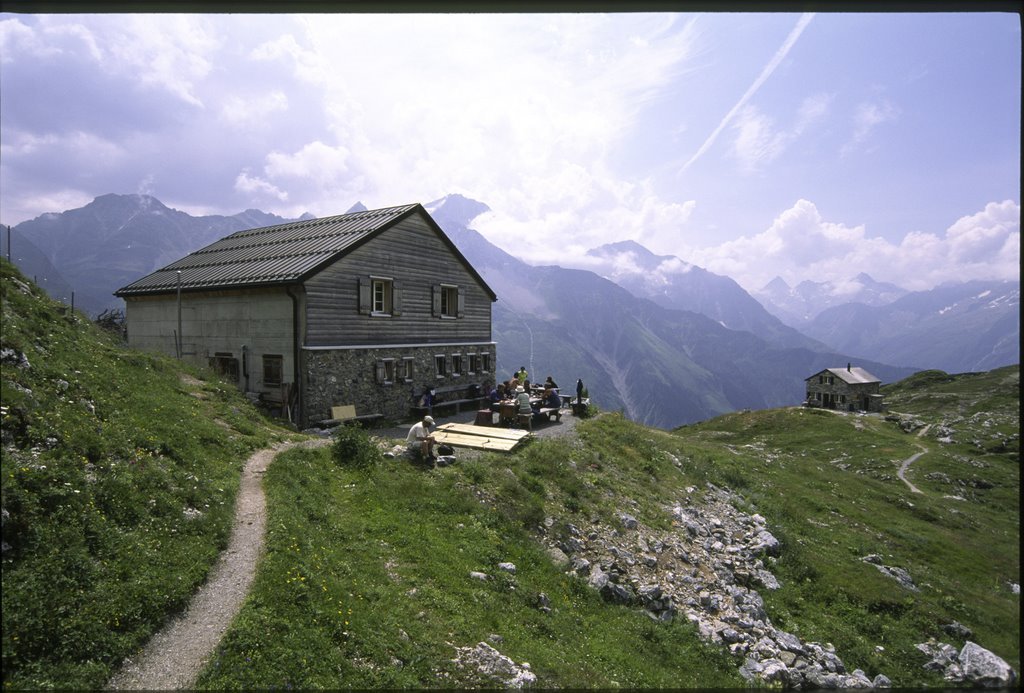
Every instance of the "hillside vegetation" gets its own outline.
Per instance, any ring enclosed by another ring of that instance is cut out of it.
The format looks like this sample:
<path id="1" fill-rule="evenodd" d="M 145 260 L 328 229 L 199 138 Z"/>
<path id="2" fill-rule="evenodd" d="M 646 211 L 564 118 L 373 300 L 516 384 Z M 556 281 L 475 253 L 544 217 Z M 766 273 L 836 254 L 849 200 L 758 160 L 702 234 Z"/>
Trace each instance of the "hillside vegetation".
<path id="1" fill-rule="evenodd" d="M 682 581 L 673 556 L 690 542 L 683 517 L 724 502 L 759 518 L 779 541 L 778 553 L 763 560 L 780 585 L 759 590 L 768 619 L 803 641 L 829 644 L 848 669 L 886 675 L 897 687 L 946 686 L 915 645 L 933 638 L 959 647 L 969 638 L 1019 667 L 1019 518 L 1019 368 L 980 374 L 925 372 L 886 388 L 889 418 L 794 408 L 738 412 L 672 431 L 648 428 L 609 412 L 577 423 L 577 436 L 533 440 L 512 454 L 459 453 L 455 465 L 429 470 L 366 448 L 353 431 L 331 449 L 294 449 L 280 455 L 263 479 L 268 498 L 267 549 L 249 598 L 198 682 L 200 688 L 501 687 L 508 681 L 473 664 L 486 643 L 510 659 L 506 665 L 543 687 L 742 687 L 743 653 L 704 638 L 681 602 L 673 619 L 657 619 L 637 603 L 611 604 L 581 576 L 582 556 L 623 578 L 643 574 L 667 586 Z M 175 362 L 125 350 L 80 318 L 69 317 L 4 264 L 3 295 L 4 680 L 7 687 L 95 687 L 170 614 L 182 607 L 224 544 L 240 468 L 251 449 L 284 436 L 211 375 L 181 370 Z M 912 588 L 881 572 L 867 557 L 907 571 Z M 897 476 L 905 459 L 924 453 L 903 473 L 921 492 L 916 494 Z M 570 565 L 556 547 L 577 548 Z M 693 548 L 694 572 L 706 571 Z M 954 621 L 970 631 L 946 632 Z"/>
<path id="2" fill-rule="evenodd" d="M 182 609 L 228 540 L 240 470 L 250 452 L 280 438 L 283 432 L 265 422 L 233 387 L 168 359 L 131 351 L 82 316 L 51 300 L 5 260 L 0 263 L 2 308 L 0 434 L 2 438 L 3 675 L 5 687 L 94 688 L 105 684 L 112 667 L 132 652 L 174 612 Z"/>

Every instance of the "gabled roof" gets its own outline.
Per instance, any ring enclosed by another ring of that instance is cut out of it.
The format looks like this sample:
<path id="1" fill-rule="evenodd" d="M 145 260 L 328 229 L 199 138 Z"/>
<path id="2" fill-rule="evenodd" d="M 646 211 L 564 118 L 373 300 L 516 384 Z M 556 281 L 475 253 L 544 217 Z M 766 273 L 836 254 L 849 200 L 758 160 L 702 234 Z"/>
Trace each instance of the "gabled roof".
<path id="1" fill-rule="evenodd" d="M 880 383 L 881 381 L 863 368 L 855 367 L 848 367 L 846 368 L 829 368 L 819 372 L 805 379 L 809 381 L 823 374 L 827 373 L 839 378 L 848 384 Z"/>
<path id="2" fill-rule="evenodd" d="M 180 288 L 185 291 L 291 284 L 301 282 L 378 234 L 417 212 L 422 214 L 454 254 L 495 301 L 495 294 L 419 203 L 400 206 L 356 212 L 336 216 L 298 221 L 237 232 L 196 251 L 117 290 L 115 295 L 120 297 L 173 292 Z"/>

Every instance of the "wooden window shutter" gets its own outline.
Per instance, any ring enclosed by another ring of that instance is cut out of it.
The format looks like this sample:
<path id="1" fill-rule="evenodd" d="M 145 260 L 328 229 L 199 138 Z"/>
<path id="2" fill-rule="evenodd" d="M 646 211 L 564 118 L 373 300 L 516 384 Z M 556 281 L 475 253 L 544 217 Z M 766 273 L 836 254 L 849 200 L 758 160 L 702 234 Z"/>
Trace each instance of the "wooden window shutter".
<path id="1" fill-rule="evenodd" d="M 392 285 L 392 308 L 391 313 L 395 316 L 401 315 L 402 311 L 402 283 L 395 281 Z"/>
<path id="2" fill-rule="evenodd" d="M 358 312 L 361 314 L 369 314 L 371 311 L 371 284 L 368 278 L 362 277 L 358 277 Z"/>
<path id="3" fill-rule="evenodd" d="M 441 315 L 441 297 L 442 287 L 438 285 L 432 285 L 432 315 L 436 317 Z"/>
<path id="4" fill-rule="evenodd" d="M 464 317 L 465 303 L 465 289 L 463 286 L 459 286 L 457 290 L 457 303 L 456 316 L 460 318 Z"/>

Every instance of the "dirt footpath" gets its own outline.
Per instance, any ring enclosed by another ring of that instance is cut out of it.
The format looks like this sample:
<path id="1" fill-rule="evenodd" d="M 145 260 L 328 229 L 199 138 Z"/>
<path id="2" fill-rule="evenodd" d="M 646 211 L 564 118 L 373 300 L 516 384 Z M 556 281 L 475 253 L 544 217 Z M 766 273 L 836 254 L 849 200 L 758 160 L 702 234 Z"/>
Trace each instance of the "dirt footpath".
<path id="1" fill-rule="evenodd" d="M 106 686 L 113 690 L 176 690 L 193 688 L 198 675 L 240 609 L 252 582 L 264 548 L 266 517 L 266 502 L 261 482 L 263 475 L 277 454 L 297 444 L 287 443 L 255 452 L 245 464 L 240 482 L 232 531 L 228 547 L 221 553 L 206 582 L 195 594 L 187 609 L 152 637 L 137 656 L 125 660 L 120 671 L 113 676 Z M 302 445 L 323 445 L 330 442 L 315 440 Z"/>

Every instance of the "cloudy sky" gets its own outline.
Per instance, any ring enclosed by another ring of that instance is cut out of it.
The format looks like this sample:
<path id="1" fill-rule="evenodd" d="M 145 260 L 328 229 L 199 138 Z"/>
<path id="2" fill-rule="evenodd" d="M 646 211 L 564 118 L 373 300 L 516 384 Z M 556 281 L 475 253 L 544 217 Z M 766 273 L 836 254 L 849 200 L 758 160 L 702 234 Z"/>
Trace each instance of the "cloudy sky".
<path id="1" fill-rule="evenodd" d="M 1021 34 L 1019 14 L 997 12 L 877 14 L 711 13 L 696 14 L 636 13 L 494 14 L 0 14 L 0 223 L 13 225 L 41 214 L 79 207 L 104 193 L 145 193 L 189 214 L 233 214 L 251 207 L 287 216 L 341 214 L 358 200 L 370 208 L 429 201 L 456 192 L 485 203 L 493 210 L 473 225 L 491 241 L 531 263 L 577 265 L 587 249 L 624 238 L 728 276 L 754 291 L 777 275 L 789 282 L 848 278 L 860 272 L 913 289 L 969 278 L 1020 278 Z"/>

